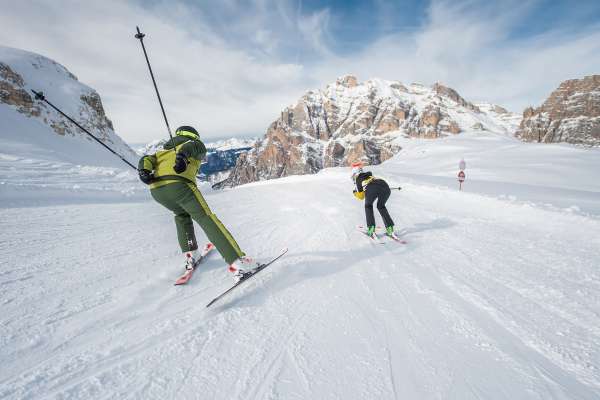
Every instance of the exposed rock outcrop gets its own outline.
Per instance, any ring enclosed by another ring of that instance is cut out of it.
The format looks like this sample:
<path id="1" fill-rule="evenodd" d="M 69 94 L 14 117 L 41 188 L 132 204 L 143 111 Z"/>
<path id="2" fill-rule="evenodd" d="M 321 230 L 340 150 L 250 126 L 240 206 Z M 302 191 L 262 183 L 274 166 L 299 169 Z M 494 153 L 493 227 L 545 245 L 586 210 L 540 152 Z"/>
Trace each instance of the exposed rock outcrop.
<path id="1" fill-rule="evenodd" d="M 39 105 L 35 104 L 31 95 L 24 88 L 25 84 L 23 78 L 17 73 L 10 68 L 10 66 L 0 61 L 0 102 L 9 105 L 14 106 L 17 110 L 19 112 L 29 116 L 40 116 L 40 109 Z"/>
<path id="2" fill-rule="evenodd" d="M 254 181 L 277 178 L 288 175 L 314 173 L 326 167 L 345 166 L 358 160 L 368 164 L 378 164 L 390 158 L 401 149 L 395 140 L 400 136 L 430 138 L 456 134 L 478 123 L 483 129 L 489 122 L 478 107 L 466 101 L 454 90 L 438 83 L 431 87 L 414 84 L 406 86 L 401 83 L 374 79 L 361 83 L 353 75 L 345 75 L 324 89 L 308 91 L 297 103 L 284 109 L 277 120 L 270 125 L 264 137 L 256 143 L 254 149 L 239 158 L 235 168 L 223 186 L 234 186 Z"/>
<path id="3" fill-rule="evenodd" d="M 523 118 L 516 135 L 523 140 L 547 143 L 562 142 L 585 145 L 596 146 L 600 145 L 600 75 L 594 75 L 579 79 L 568 80 L 562 83 L 539 108 L 528 107 L 523 113 Z"/>

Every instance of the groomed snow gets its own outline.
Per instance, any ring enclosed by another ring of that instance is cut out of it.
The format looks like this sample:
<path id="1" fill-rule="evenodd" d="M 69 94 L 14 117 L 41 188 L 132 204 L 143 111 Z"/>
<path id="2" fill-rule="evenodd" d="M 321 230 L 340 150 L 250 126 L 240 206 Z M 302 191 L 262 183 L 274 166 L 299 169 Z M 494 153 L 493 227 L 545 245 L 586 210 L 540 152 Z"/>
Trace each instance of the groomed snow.
<path id="1" fill-rule="evenodd" d="M 560 145 L 524 144 L 503 136 L 469 133 L 436 141 L 404 140 L 404 151 L 372 171 L 403 187 L 391 196 L 388 206 L 407 245 L 370 243 L 355 228 L 364 221 L 363 205 L 352 197 L 348 168 L 328 169 L 318 174 L 257 183 L 205 195 L 209 204 L 249 254 L 265 258 L 289 246 L 289 254 L 209 310 L 203 306 L 232 282 L 217 253 L 211 256 L 186 287 L 171 285 L 182 269 L 172 215 L 146 197 L 133 199 L 115 189 L 109 203 L 85 204 L 65 192 L 63 205 L 43 204 L 44 188 L 38 186 L 40 205 L 25 208 L 2 199 L 0 241 L 0 325 L 0 399 L 81 399 L 85 398 L 204 399 L 600 399 L 600 215 L 599 150 Z M 456 173 L 461 156 L 467 163 L 465 192 L 457 191 Z M 14 179 L 21 171 L 2 168 L 1 180 Z M 128 179 L 123 187 L 134 186 L 142 193 L 142 185 Z"/>

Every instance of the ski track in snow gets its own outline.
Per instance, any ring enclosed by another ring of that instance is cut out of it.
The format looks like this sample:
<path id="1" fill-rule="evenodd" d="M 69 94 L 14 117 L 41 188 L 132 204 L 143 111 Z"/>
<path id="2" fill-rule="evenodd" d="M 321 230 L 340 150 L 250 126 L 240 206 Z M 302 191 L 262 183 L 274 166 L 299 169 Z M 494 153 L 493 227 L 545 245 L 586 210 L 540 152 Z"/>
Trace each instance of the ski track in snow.
<path id="1" fill-rule="evenodd" d="M 431 185 L 406 184 L 389 199 L 389 208 L 406 245 L 386 241 L 382 244 L 368 242 L 355 228 L 364 218 L 363 204 L 353 199 L 346 170 L 340 168 L 309 177 L 295 177 L 206 194 L 211 207 L 250 255 L 268 258 L 287 246 L 289 253 L 251 281 L 207 310 L 204 305 L 232 283 L 218 252 L 213 252 L 185 287 L 172 286 L 182 268 L 171 214 L 155 203 L 79 204 L 0 209 L 0 288 L 1 294 L 0 399 L 35 399 L 128 398 L 135 399 L 440 399 L 600 399 L 600 219 Z M 380 170 L 398 181 L 402 177 L 383 165 Z"/>

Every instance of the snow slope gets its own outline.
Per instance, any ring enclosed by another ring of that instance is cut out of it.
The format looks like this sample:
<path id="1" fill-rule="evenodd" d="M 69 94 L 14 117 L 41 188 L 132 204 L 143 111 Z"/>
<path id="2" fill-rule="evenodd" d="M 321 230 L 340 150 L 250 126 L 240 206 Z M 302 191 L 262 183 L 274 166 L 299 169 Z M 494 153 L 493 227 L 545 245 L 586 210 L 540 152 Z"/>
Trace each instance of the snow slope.
<path id="1" fill-rule="evenodd" d="M 352 198 L 348 168 L 325 169 L 318 174 L 255 183 L 220 192 L 206 192 L 207 201 L 249 254 L 267 257 L 289 245 L 290 253 L 225 300 L 206 310 L 205 303 L 232 283 L 223 263 L 215 253 L 184 288 L 171 285 L 182 269 L 171 214 L 151 201 L 115 203 L 52 205 L 0 208 L 0 288 L 1 292 L 0 399 L 94 398 L 197 399 L 600 399 L 600 190 L 596 175 L 600 162 L 598 150 L 519 143 L 507 137 L 472 133 L 437 141 L 407 140 L 401 153 L 373 171 L 404 188 L 391 196 L 388 206 L 407 245 L 370 243 L 355 228 L 364 218 L 362 204 Z M 461 156 L 467 161 L 466 192 L 457 192 L 454 177 Z"/>
<path id="2" fill-rule="evenodd" d="M 455 137 L 449 137 L 428 141 L 400 138 L 395 141 L 404 148 L 394 159 L 387 163 L 385 170 L 405 181 L 447 186 L 453 188 L 458 188 L 457 176 L 459 162 L 463 158 L 467 164 L 464 190 L 520 202 L 527 202 L 533 205 L 564 209 L 589 215 L 600 216 L 600 180 L 597 175 L 600 170 L 600 150 L 561 144 L 524 143 L 512 137 L 485 132 L 471 131 Z"/>

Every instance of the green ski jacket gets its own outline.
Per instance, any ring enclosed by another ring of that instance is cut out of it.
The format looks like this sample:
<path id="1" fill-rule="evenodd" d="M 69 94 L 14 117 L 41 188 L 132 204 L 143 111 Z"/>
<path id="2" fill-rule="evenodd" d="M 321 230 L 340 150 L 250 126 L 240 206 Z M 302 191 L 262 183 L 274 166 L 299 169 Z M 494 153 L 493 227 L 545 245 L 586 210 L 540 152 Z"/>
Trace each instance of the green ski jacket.
<path id="1" fill-rule="evenodd" d="M 181 181 L 196 184 L 196 175 L 200 167 L 202 159 L 205 157 L 207 151 L 205 146 L 200 140 L 184 136 L 176 136 L 165 143 L 164 150 L 157 151 L 155 154 L 143 156 L 139 161 L 138 165 L 138 169 L 145 169 L 153 172 L 155 178 L 154 182 L 150 184 L 150 189 L 157 188 L 173 182 Z M 188 162 L 186 170 L 179 174 L 174 171 L 175 160 L 178 153 L 182 154 L 187 158 Z"/>

